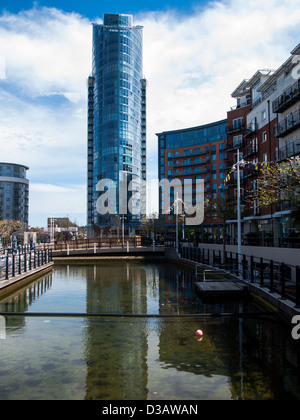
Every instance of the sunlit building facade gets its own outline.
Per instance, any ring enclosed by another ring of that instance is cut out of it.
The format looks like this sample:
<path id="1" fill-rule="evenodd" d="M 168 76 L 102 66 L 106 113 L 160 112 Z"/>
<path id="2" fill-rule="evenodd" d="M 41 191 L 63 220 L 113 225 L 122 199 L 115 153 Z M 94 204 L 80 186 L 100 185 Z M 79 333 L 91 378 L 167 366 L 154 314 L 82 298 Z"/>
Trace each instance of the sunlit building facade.
<path id="1" fill-rule="evenodd" d="M 206 217 L 202 227 L 213 232 L 218 231 L 221 227 L 223 223 L 219 220 L 217 212 L 214 207 L 217 197 L 225 197 L 225 188 L 224 184 L 226 161 L 227 155 L 226 151 L 227 131 L 227 119 L 218 121 L 195 127 L 157 133 L 158 141 L 158 173 L 160 184 L 165 178 L 169 183 L 175 180 L 179 180 L 183 186 L 185 181 L 190 180 L 192 185 L 188 188 L 184 188 L 183 201 L 189 201 L 194 205 L 198 204 L 196 198 L 198 193 L 203 193 L 204 199 L 211 204 L 212 211 L 213 213 L 209 219 Z M 163 216 L 165 224 L 169 233 L 175 226 L 176 218 L 174 212 L 174 204 L 175 200 L 174 191 L 172 187 L 167 195 L 164 191 L 161 185 L 159 191 L 159 213 Z M 202 180 L 204 190 L 197 184 L 197 180 Z"/>

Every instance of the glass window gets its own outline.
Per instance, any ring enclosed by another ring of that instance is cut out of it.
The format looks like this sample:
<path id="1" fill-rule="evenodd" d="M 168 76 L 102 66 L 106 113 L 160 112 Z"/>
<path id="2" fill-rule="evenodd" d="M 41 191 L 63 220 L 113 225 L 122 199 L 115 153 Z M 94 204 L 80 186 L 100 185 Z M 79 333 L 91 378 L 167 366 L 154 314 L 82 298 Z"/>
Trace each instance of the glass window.
<path id="1" fill-rule="evenodd" d="M 233 122 L 233 128 L 234 130 L 239 129 L 242 127 L 242 118 L 236 118 L 238 119 L 234 119 Z"/>

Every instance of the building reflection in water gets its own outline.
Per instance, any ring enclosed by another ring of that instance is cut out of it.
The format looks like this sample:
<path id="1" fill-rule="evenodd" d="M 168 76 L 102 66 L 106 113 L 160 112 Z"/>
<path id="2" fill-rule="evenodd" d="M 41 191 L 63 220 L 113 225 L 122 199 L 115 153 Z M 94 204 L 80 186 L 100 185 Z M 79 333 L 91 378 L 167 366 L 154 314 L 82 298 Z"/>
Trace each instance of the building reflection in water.
<path id="1" fill-rule="evenodd" d="M 133 314 L 155 314 L 182 315 L 186 314 L 255 311 L 247 301 L 239 302 L 204 303 L 195 293 L 193 274 L 174 265 L 133 262 L 107 262 L 101 264 L 85 265 L 55 266 L 53 274 L 47 275 L 0 301 L 1 312 L 28 312 L 40 307 L 48 308 L 54 306 L 45 306 L 47 291 L 49 302 L 57 301 L 55 308 L 57 312 L 82 312 L 102 314 L 119 314 L 119 316 L 96 316 L 70 320 L 65 325 L 62 316 L 54 327 L 62 329 L 71 327 L 68 338 L 80 356 L 80 360 L 69 355 L 70 365 L 64 361 L 64 369 L 71 372 L 74 367 L 71 362 L 77 363 L 84 385 L 67 384 L 87 399 L 131 400 L 138 399 L 202 399 L 213 398 L 231 399 L 280 398 L 288 393 L 299 398 L 299 361 L 290 339 L 278 323 L 271 319 L 208 316 L 200 317 L 172 317 L 162 318 L 128 317 Z M 26 324 L 26 316 L 7 318 L 12 327 L 22 329 Z M 61 344 L 57 354 L 57 361 L 64 357 L 66 348 Z M 198 328 L 204 331 L 203 341 L 199 342 L 194 334 Z M 57 393 L 62 385 L 57 378 Z M 288 375 L 289 381 L 282 381 Z"/>

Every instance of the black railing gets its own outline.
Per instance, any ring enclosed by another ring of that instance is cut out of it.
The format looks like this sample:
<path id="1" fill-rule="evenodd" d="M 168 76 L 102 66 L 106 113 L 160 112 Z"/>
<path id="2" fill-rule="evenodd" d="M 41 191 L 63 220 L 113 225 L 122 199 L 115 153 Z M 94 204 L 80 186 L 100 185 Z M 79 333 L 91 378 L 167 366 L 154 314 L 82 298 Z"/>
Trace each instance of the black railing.
<path id="1" fill-rule="evenodd" d="M 268 289 L 270 293 L 278 293 L 281 299 L 288 299 L 295 303 L 295 307 L 300 308 L 300 267 L 262 258 L 241 254 L 219 250 L 215 250 L 179 244 L 178 251 L 181 258 L 197 263 L 209 265 L 224 270 L 233 275 L 251 284 L 257 284 Z M 175 247 L 175 242 L 168 242 L 169 247 Z"/>
<path id="2" fill-rule="evenodd" d="M 259 234 L 251 236 L 246 236 L 242 237 L 242 245 L 245 246 L 268 247 L 287 248 L 300 248 L 300 236 L 276 237 L 266 234 L 259 233 Z M 223 245 L 223 238 L 208 238 L 210 239 L 202 238 L 204 239 L 199 238 L 197 242 L 200 244 L 214 244 Z M 244 217 L 252 215 L 259 215 L 259 209 L 253 209 L 249 210 L 244 208 L 243 213 Z M 237 245 L 237 237 L 228 237 L 225 241 L 225 245 Z"/>
<path id="3" fill-rule="evenodd" d="M 21 252 L 7 252 L 0 257 L 0 281 L 7 280 L 28 272 L 40 267 L 44 266 L 52 261 L 52 249 L 42 249 L 40 250 L 36 250 Z"/>
<path id="4" fill-rule="evenodd" d="M 281 113 L 283 112 L 287 109 L 300 98 L 300 80 L 297 81 L 297 82 L 290 87 L 277 98 L 273 101 L 272 105 L 274 114 L 275 113 Z"/>
<path id="5" fill-rule="evenodd" d="M 298 110 L 293 113 L 291 113 L 288 115 L 282 120 L 274 126 L 274 136 L 277 137 L 283 137 L 287 135 L 291 132 L 299 128 L 300 126 L 300 110 Z"/>

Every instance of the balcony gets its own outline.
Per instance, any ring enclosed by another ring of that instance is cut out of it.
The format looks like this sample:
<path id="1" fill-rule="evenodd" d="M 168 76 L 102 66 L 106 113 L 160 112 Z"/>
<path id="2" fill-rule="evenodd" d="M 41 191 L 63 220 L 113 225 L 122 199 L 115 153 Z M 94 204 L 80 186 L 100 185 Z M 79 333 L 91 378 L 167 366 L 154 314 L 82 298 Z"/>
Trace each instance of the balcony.
<path id="1" fill-rule="evenodd" d="M 259 149 L 257 144 L 253 144 L 248 146 L 243 149 L 243 155 L 246 159 L 246 157 L 251 157 L 257 154 L 259 150 Z"/>
<path id="2" fill-rule="evenodd" d="M 253 177 L 257 177 L 259 172 L 258 168 L 257 168 L 254 163 L 252 166 L 248 166 L 248 167 L 244 169 L 244 179 L 250 178 Z"/>
<path id="3" fill-rule="evenodd" d="M 227 151 L 231 151 L 239 149 L 243 149 L 244 147 L 244 142 L 241 138 L 241 140 L 231 140 L 227 142 Z"/>
<path id="4" fill-rule="evenodd" d="M 300 99 L 300 80 L 299 80 L 294 84 L 281 95 L 276 99 L 274 100 L 272 104 L 273 112 L 276 113 L 281 113 L 283 112 Z"/>
<path id="5" fill-rule="evenodd" d="M 193 159 L 189 159 L 191 160 L 187 162 L 181 161 L 183 162 L 173 163 L 173 167 L 176 168 L 183 167 L 187 167 L 199 165 L 208 164 L 210 160 L 209 157 L 206 157 L 205 160 L 198 161 Z M 187 158 L 186 160 L 188 160 Z"/>
<path id="6" fill-rule="evenodd" d="M 275 160 L 278 162 L 297 155 L 300 155 L 300 138 L 297 138 L 297 139 L 290 143 L 288 143 L 275 152 Z"/>
<path id="7" fill-rule="evenodd" d="M 290 114 L 277 124 L 275 125 L 274 130 L 274 136 L 277 137 L 283 137 L 287 135 L 293 131 L 299 128 L 300 128 L 300 109 L 295 112 Z"/>
<path id="8" fill-rule="evenodd" d="M 202 150 L 198 148 L 193 150 L 193 153 L 185 154 L 184 152 L 180 152 L 179 154 L 173 156 L 173 161 L 174 159 L 183 158 L 187 159 L 189 158 L 193 158 L 195 156 L 209 155 L 209 150 Z"/>
<path id="9" fill-rule="evenodd" d="M 235 124 L 237 125 L 229 126 L 228 126 L 227 130 L 227 134 L 230 134 L 237 133 L 244 130 L 245 126 L 242 124 Z"/>
<path id="10" fill-rule="evenodd" d="M 255 122 L 253 122 L 248 125 L 247 126 L 244 131 L 244 138 L 249 137 L 252 135 L 257 133 L 258 129 L 257 123 Z"/>

